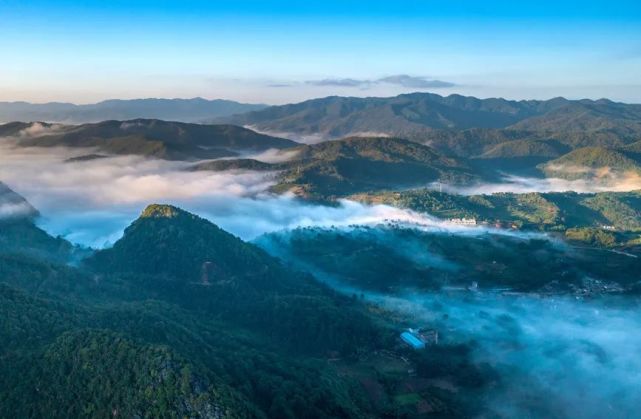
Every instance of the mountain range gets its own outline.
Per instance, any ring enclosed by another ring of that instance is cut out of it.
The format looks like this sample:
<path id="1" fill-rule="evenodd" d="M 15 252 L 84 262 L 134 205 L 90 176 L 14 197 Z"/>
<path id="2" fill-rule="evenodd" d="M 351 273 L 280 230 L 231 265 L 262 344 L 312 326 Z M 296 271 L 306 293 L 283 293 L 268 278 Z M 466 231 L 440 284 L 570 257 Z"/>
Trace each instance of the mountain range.
<path id="1" fill-rule="evenodd" d="M 388 98 L 331 97 L 310 100 L 295 104 L 271 107 L 221 119 L 230 123 L 252 127 L 261 131 L 292 135 L 292 138 L 308 136 L 319 136 L 324 139 L 338 138 L 361 133 L 378 133 L 421 141 L 427 132 L 435 130 L 504 129 L 553 133 L 575 133 L 610 132 L 627 139 L 638 136 L 641 131 L 641 106 L 613 102 L 608 100 L 572 100 L 557 98 L 542 101 L 534 100 L 515 101 L 497 98 L 483 99 L 458 95 L 442 96 L 430 93 L 410 93 Z"/>
<path id="2" fill-rule="evenodd" d="M 267 105 L 253 104 L 247 104 L 226 100 L 207 100 L 202 98 L 184 99 L 151 99 L 109 100 L 93 104 L 80 105 L 56 102 L 39 104 L 23 102 L 0 102 L 0 122 L 9 122 L 16 121 L 31 122 L 35 121 L 74 124 L 90 123 L 113 119 L 124 120 L 144 118 L 186 122 L 201 122 L 212 118 L 226 116 L 264 108 Z"/>
<path id="3" fill-rule="evenodd" d="M 282 106 L 274 106 L 217 120 L 228 124 L 209 125 L 168 122 L 155 119 L 114 120 L 76 126 L 42 123 L 10 123 L 0 126 L 0 137 L 8 138 L 20 146 L 59 146 L 87 148 L 87 154 L 74 157 L 72 161 L 127 154 L 174 160 L 206 160 L 235 157 L 241 160 L 208 162 L 197 165 L 198 169 L 221 170 L 270 170 L 279 171 L 277 192 L 292 190 L 304 197 L 330 199 L 355 193 L 423 186 L 434 181 L 459 184 L 501 180 L 505 173 L 538 177 L 596 180 L 607 185 L 622 176 L 641 173 L 641 106 L 602 100 L 570 100 L 559 98 L 542 101 L 513 101 L 502 99 L 483 99 L 453 95 L 445 97 L 429 93 L 413 93 L 390 98 L 331 97 Z M 290 150 L 276 163 L 246 160 L 244 155 L 260 153 L 269 149 Z M 250 126 L 261 132 L 277 132 L 304 141 L 312 134 L 320 144 L 304 145 L 284 138 L 262 134 L 238 125 Z"/>

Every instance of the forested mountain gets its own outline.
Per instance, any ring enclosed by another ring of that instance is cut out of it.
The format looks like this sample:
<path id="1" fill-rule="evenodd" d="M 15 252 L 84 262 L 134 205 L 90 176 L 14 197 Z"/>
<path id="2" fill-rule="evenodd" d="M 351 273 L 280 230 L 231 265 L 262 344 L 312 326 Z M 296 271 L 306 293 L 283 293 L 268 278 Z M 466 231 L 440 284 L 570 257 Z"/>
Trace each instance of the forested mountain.
<path id="1" fill-rule="evenodd" d="M 298 144 L 285 139 L 259 134 L 250 130 L 230 125 L 204 125 L 143 119 L 124 121 L 110 121 L 74 126 L 38 123 L 13 123 L 0 126 L 0 137 L 6 137 L 20 146 L 27 147 L 31 146 L 46 147 L 61 146 L 79 148 L 94 148 L 103 153 L 122 155 L 128 154 L 167 159 L 196 159 L 234 156 L 242 152 L 267 150 L 273 148 L 280 149 L 294 146 Z"/>
<path id="2" fill-rule="evenodd" d="M 611 132 L 627 137 L 638 136 L 641 131 L 641 105 L 630 105 L 603 100 L 595 101 L 585 100 L 573 101 L 562 98 L 556 98 L 544 101 L 514 101 L 502 99 L 481 99 L 456 95 L 445 97 L 430 93 L 412 93 L 386 98 L 327 97 L 290 105 L 276 106 L 223 119 L 234 124 L 251 126 L 263 131 L 291 134 L 295 136 L 320 135 L 325 138 L 336 138 L 358 133 L 382 133 L 419 141 L 428 132 L 434 130 L 463 130 L 477 128 L 486 128 L 555 133 L 579 133 Z"/>
<path id="3" fill-rule="evenodd" d="M 116 100 L 109 100 L 93 104 L 79 105 L 68 103 L 52 103 L 36 104 L 24 102 L 0 102 L 0 122 L 21 121 L 27 122 L 34 121 L 40 121 L 73 124 L 79 124 L 97 122 L 107 120 L 125 120 L 141 118 L 158 119 L 186 122 L 200 122 L 213 118 L 262 109 L 266 105 L 247 104 L 226 100 L 208 100 L 200 98 L 186 99 L 150 99 Z"/>
<path id="4" fill-rule="evenodd" d="M 444 157 L 430 148 L 406 140 L 382 137 L 355 137 L 336 141 L 332 141 L 310 146 L 301 146 L 295 160 L 289 164 L 289 170 L 282 174 L 275 190 L 294 190 L 302 196 L 323 197 L 339 196 L 359 191 L 378 190 L 385 188 L 400 188 L 426 184 L 439 180 L 454 183 L 463 183 L 471 181 L 475 176 L 466 164 L 456 159 Z"/>
<path id="5" fill-rule="evenodd" d="M 589 175 L 560 173 L 550 168 L 574 161 L 578 169 L 618 168 L 598 164 L 612 161 L 612 154 L 620 154 L 627 159 L 625 163 L 618 159 L 621 166 L 631 167 L 640 155 L 637 145 L 641 136 L 641 105 L 631 105 L 602 100 L 595 101 L 585 100 L 574 101 L 558 98 L 545 101 L 512 101 L 501 99 L 482 99 L 453 95 L 447 97 L 426 93 L 413 93 L 390 98 L 356 98 L 332 97 L 270 108 L 235 116 L 225 121 L 270 132 L 292 133 L 299 136 L 314 135 L 327 139 L 346 137 L 329 146 L 328 150 L 357 140 L 350 133 L 370 139 L 366 159 L 350 157 L 305 151 L 322 149 L 299 147 L 302 155 L 291 162 L 273 166 L 254 161 L 205 163 L 199 167 L 215 170 L 239 169 L 248 170 L 285 170 L 284 181 L 274 190 L 281 191 L 293 186 L 302 196 L 336 196 L 346 192 L 359 192 L 384 187 L 405 187 L 436 180 L 459 183 L 483 178 L 496 181 L 505 172 L 531 176 L 577 178 Z M 93 148 L 85 155 L 74 159 L 89 159 L 111 154 L 129 154 L 176 160 L 200 160 L 239 156 L 243 153 L 296 147 L 299 143 L 262 134 L 232 125 L 201 125 L 146 119 L 111 121 L 74 126 L 39 123 L 11 123 L 0 126 L 0 135 L 22 146 L 60 146 Z M 389 141 L 398 144 L 404 139 L 430 147 L 432 151 L 451 161 L 456 158 L 465 173 L 455 173 L 445 164 L 415 164 L 410 168 L 407 161 L 382 162 L 373 150 L 380 146 L 382 155 L 387 152 L 382 136 L 393 136 Z M 595 156 L 587 165 L 581 164 L 588 151 Z M 370 142 L 372 138 L 379 138 L 377 145 Z M 561 158 L 572 151 L 577 153 Z"/>
<path id="6" fill-rule="evenodd" d="M 395 346 L 386 321 L 368 310 L 363 302 L 336 294 L 307 275 L 293 271 L 254 245 L 245 243 L 206 221 L 174 207 L 157 205 L 149 206 L 112 249 L 99 251 L 81 269 L 44 261 L 34 255 L 7 253 L 0 247 L 0 333 L 2 338 L 0 374 L 0 416 L 99 417 L 111 416 L 232 418 L 237 417 L 368 417 L 403 411 L 408 408 L 395 402 L 393 386 L 386 391 L 382 381 L 404 379 L 402 374 L 384 378 L 359 360 L 359 352 Z M 438 392 L 429 397 L 443 398 L 437 409 L 456 416 L 468 408 L 452 394 L 438 397 Z M 384 391 L 372 401 L 352 374 L 365 370 L 368 386 Z M 465 373 L 457 373 L 456 385 L 469 386 Z M 476 375 L 475 367 L 467 363 L 464 370 Z M 452 370 L 444 369 L 442 377 L 451 376 Z M 330 364 L 325 358 L 330 356 L 337 364 Z M 420 354 L 405 353 L 412 359 Z"/>
<path id="7" fill-rule="evenodd" d="M 274 290 L 286 289 L 290 285 L 287 281 L 293 278 L 291 274 L 261 250 L 224 231 L 215 225 L 199 217 L 169 205 L 150 205 L 143 212 L 140 217 L 126 229 L 122 238 L 111 248 L 100 251 L 88 259 L 87 263 L 96 270 L 107 273 L 121 273 L 164 276 L 171 280 L 186 284 L 190 283 L 208 286 L 236 281 L 253 287 Z M 299 287 L 310 281 L 296 278 L 294 286 Z M 132 258 L 132 253 L 138 257 Z"/>
<path id="8" fill-rule="evenodd" d="M 445 97 L 430 93 L 411 93 L 389 98 L 330 97 L 310 100 L 296 104 L 269 107 L 265 109 L 224 119 L 234 124 L 249 125 L 261 130 L 299 135 L 321 135 L 327 138 L 335 138 L 357 133 L 381 133 L 408 138 L 417 136 L 429 129 L 503 128 L 532 116 L 538 115 L 564 105 L 568 102 L 561 98 L 548 101 L 510 101 L 502 99 L 481 99 L 456 95 Z"/>

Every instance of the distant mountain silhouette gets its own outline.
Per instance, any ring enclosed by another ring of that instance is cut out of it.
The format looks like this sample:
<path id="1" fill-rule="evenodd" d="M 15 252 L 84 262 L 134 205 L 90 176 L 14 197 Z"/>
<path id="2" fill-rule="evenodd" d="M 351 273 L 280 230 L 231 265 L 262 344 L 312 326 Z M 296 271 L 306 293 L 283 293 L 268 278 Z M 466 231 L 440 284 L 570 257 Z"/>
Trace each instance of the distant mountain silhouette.
<path id="1" fill-rule="evenodd" d="M 36 104 L 24 102 L 0 102 L 0 122 L 21 121 L 43 121 L 75 124 L 95 122 L 112 119 L 123 120 L 141 118 L 151 118 L 185 122 L 198 122 L 208 119 L 261 109 L 267 105 L 253 104 L 247 104 L 226 100 L 208 100 L 200 98 L 186 99 L 150 99 L 116 100 L 109 100 L 93 104 L 79 105 L 68 103 L 53 103 Z"/>

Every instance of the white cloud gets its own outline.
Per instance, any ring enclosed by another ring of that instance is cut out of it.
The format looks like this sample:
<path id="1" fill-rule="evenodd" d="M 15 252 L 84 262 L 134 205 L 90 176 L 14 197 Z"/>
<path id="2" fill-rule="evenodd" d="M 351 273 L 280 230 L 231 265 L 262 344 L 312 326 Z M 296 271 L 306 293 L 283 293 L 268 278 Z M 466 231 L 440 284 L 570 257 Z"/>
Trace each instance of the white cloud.
<path id="1" fill-rule="evenodd" d="M 24 202 L 20 203 L 0 202 L 0 220 L 3 219 L 28 215 L 31 215 L 33 212 L 33 208 L 29 204 Z"/>
<path id="2" fill-rule="evenodd" d="M 254 154 L 243 156 L 245 158 L 249 158 L 257 160 L 268 163 L 279 163 L 291 160 L 295 158 L 299 154 L 299 150 L 286 150 L 276 149 L 269 149 L 265 151 L 258 154 Z"/>
<path id="3" fill-rule="evenodd" d="M 93 150 L 52 148 L 40 149 L 14 148 L 0 145 L 0 179 L 26 197 L 43 215 L 41 225 L 53 234 L 61 234 L 75 241 L 94 246 L 102 246 L 115 240 L 129 223 L 150 203 L 170 203 L 201 215 L 244 239 L 252 239 L 263 233 L 303 226 L 347 226 L 355 224 L 374 225 L 391 221 L 434 231 L 446 231 L 458 234 L 482 234 L 488 230 L 478 227 L 472 228 L 455 225 L 421 214 L 384 205 L 368 206 L 349 201 L 342 201 L 336 206 L 324 206 L 301 201 L 290 195 L 275 196 L 267 191 L 275 181 L 274 173 L 239 171 L 217 172 L 183 170 L 191 163 L 173 162 L 130 156 L 122 156 L 70 163 L 63 163 L 67 158 L 89 153 Z M 446 190 L 469 194 L 509 191 L 515 192 L 577 190 L 582 192 L 598 190 L 629 190 L 639 186 L 638 177 L 607 188 L 585 182 L 507 177 L 505 183 L 477 185 L 469 188 L 456 188 L 445 186 Z M 288 153 L 268 152 L 254 157 L 273 162 L 292 157 Z"/>
<path id="4" fill-rule="evenodd" d="M 421 76 L 412 76 L 405 74 L 399 74 L 383 77 L 375 80 L 346 78 L 329 78 L 318 80 L 310 80 L 305 83 L 315 86 L 326 87 L 342 87 L 367 89 L 375 85 L 386 84 L 400 86 L 405 88 L 418 89 L 428 89 L 451 88 L 457 85 L 454 83 Z"/>
<path id="5" fill-rule="evenodd" d="M 481 183 L 469 186 L 460 187 L 451 185 L 434 183 L 429 186 L 435 189 L 441 188 L 446 192 L 465 195 L 488 194 L 502 192 L 520 193 L 537 192 L 561 192 L 572 191 L 580 193 L 613 192 L 625 192 L 641 189 L 641 176 L 631 172 L 595 179 L 588 179 L 568 180 L 557 178 L 536 178 L 506 175 L 502 182 L 492 183 Z"/>

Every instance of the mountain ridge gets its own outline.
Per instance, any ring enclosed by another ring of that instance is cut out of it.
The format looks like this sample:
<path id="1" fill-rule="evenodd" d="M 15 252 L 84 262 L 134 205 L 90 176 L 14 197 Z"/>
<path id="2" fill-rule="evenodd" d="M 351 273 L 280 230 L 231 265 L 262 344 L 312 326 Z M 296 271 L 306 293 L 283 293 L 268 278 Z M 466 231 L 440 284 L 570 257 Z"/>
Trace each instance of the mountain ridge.
<path id="1" fill-rule="evenodd" d="M 101 152 L 116 155 L 139 155 L 170 160 L 187 160 L 236 156 L 245 151 L 263 151 L 274 148 L 280 149 L 298 146 L 293 141 L 257 133 L 248 129 L 232 125 L 205 125 L 189 123 L 165 121 L 156 119 L 134 119 L 125 121 L 113 120 L 75 126 L 43 123 L 11 123 L 0 126 L 0 137 L 4 136 L 17 145 L 23 147 L 48 147 L 59 146 L 77 148 L 96 148 Z"/>
<path id="2" fill-rule="evenodd" d="M 400 138 L 384 137 L 348 137 L 338 140 L 333 140 L 311 145 L 302 145 L 286 150 L 292 155 L 291 159 L 285 162 L 270 164 L 249 159 L 225 160 L 198 163 L 190 169 L 195 170 L 210 170 L 217 171 L 237 169 L 242 170 L 276 171 L 277 184 L 271 189 L 276 192 L 292 191 L 302 197 L 324 201 L 357 192 L 424 185 L 436 181 L 450 181 L 454 183 L 462 183 L 478 178 L 462 159 L 444 156 L 428 146 Z"/>
<path id="3" fill-rule="evenodd" d="M 276 106 L 220 119 L 218 120 L 251 127 L 266 132 L 290 133 L 295 136 L 319 134 L 327 139 L 347 136 L 362 132 L 377 132 L 414 139 L 432 130 L 459 130 L 476 128 L 548 130 L 555 125 L 563 126 L 565 131 L 575 127 L 566 120 L 576 118 L 575 114 L 589 108 L 593 110 L 593 114 L 583 116 L 583 125 L 588 125 L 595 129 L 603 129 L 604 125 L 594 122 L 605 115 L 623 120 L 641 115 L 641 105 L 627 104 L 605 100 L 570 100 L 559 97 L 546 100 L 509 100 L 501 98 L 480 99 L 475 97 L 458 95 L 441 96 L 433 93 L 409 93 L 391 97 L 371 97 L 365 98 L 332 96 L 291 104 Z M 626 128 L 627 134 L 641 132 L 641 126 L 632 124 Z M 552 118 L 536 120 L 529 124 L 522 122 L 549 114 L 557 116 L 558 121 Z"/>
<path id="4" fill-rule="evenodd" d="M 167 119 L 182 122 L 199 122 L 204 120 L 263 108 L 268 105 L 256 104 L 247 104 L 229 100 L 219 99 L 208 100 L 200 97 L 188 99 L 143 98 L 139 99 L 111 99 L 91 104 L 77 104 L 62 102 L 32 103 L 20 101 L 16 102 L 0 102 L 0 122 L 21 121 L 41 121 L 76 124 L 97 122 L 110 119 L 127 119 L 146 118 Z"/>

